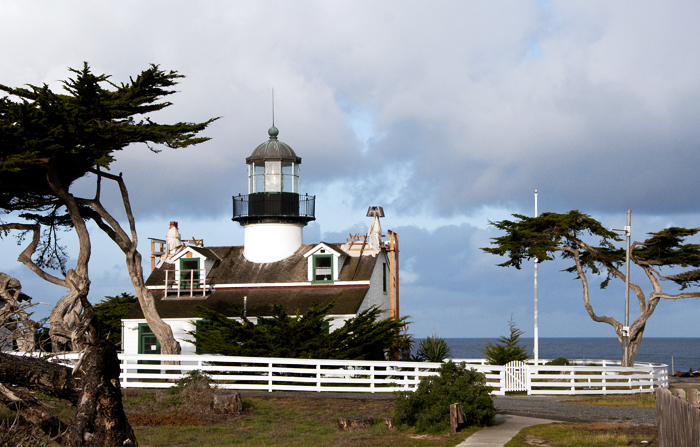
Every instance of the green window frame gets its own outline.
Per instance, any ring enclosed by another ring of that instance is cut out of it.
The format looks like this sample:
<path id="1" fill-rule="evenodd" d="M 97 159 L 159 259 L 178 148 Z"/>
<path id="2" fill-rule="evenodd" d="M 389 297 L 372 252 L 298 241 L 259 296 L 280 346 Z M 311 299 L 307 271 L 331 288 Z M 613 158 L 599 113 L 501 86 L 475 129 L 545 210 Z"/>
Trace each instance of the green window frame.
<path id="1" fill-rule="evenodd" d="M 138 354 L 161 354 L 161 347 L 157 339 L 147 323 L 139 323 L 138 328 Z M 138 364 L 160 365 L 160 361 L 146 360 L 139 360 Z M 144 373 L 148 374 L 159 373 L 157 370 L 141 369 L 136 371 L 139 373 Z"/>
<path id="2" fill-rule="evenodd" d="M 319 254 L 317 255 L 313 255 L 312 260 L 312 283 L 333 283 L 334 258 L 332 254 Z"/>
<path id="3" fill-rule="evenodd" d="M 196 289 L 200 287 L 200 258 L 180 258 L 180 289 L 187 289 L 194 288 Z"/>

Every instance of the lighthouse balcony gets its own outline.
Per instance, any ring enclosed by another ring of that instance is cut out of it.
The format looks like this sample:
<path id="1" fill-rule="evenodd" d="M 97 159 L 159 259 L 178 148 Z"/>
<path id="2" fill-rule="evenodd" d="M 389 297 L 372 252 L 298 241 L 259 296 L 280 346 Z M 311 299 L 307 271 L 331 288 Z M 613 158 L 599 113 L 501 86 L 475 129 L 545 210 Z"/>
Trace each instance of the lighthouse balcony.
<path id="1" fill-rule="evenodd" d="M 233 196 L 233 220 L 243 224 L 265 222 L 279 222 L 304 223 L 315 220 L 315 196 L 284 192 L 275 193 L 257 193 L 246 195 Z"/>

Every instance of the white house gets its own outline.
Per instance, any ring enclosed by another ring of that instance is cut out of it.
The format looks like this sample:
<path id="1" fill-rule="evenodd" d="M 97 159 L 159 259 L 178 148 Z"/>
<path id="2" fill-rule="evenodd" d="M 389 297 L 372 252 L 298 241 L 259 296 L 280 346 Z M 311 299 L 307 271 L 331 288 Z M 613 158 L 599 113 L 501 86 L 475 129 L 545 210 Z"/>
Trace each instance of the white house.
<path id="1" fill-rule="evenodd" d="M 367 216 L 373 218 L 367 235 L 353 235 L 344 243 L 302 244 L 303 227 L 315 218 L 315 196 L 299 195 L 299 167 L 301 160 L 290 147 L 277 139 L 278 131 L 274 126 L 268 130 L 269 140 L 257 147 L 246 161 L 248 168 L 248 195 L 234 196 L 234 219 L 244 227 L 244 246 L 223 246 L 205 247 L 201 240 L 194 240 L 188 245 L 181 243 L 176 224 L 171 226 L 167 240 L 152 239 L 152 272 L 145 284 L 154 295 L 159 316 L 172 327 L 175 336 L 181 344 L 183 354 L 196 353 L 188 332 L 194 330 L 199 313 L 199 305 L 233 317 L 231 304 L 243 309 L 249 317 L 270 315 L 271 304 L 281 305 L 288 314 L 303 313 L 315 302 L 324 305 L 334 300 L 330 330 L 342 326 L 343 322 L 371 306 L 382 308 L 385 316 L 398 318 L 398 235 L 390 231 L 384 236 L 378 219 L 384 215 L 381 207 L 370 207 Z M 125 353 L 158 353 L 159 346 L 137 303 L 122 319 L 122 346 Z"/>

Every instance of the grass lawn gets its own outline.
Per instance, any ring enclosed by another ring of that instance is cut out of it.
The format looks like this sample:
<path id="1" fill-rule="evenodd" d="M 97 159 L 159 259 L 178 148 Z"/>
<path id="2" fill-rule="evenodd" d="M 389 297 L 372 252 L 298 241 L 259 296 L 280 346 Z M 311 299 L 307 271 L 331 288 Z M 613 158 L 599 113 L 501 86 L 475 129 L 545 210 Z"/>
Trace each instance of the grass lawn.
<path id="1" fill-rule="evenodd" d="M 125 390 L 123 401 L 125 410 L 141 447 L 225 446 L 230 445 L 300 446 L 384 446 L 388 447 L 409 446 L 456 446 L 479 428 L 466 428 L 454 435 L 447 433 L 436 435 L 419 435 L 410 430 L 387 430 L 382 417 L 393 415 L 394 399 L 368 399 L 326 398 L 322 396 L 261 394 L 243 396 L 243 414 L 229 417 L 214 413 L 209 408 L 210 396 L 207 390 L 187 389 L 178 394 L 152 390 Z M 343 416 L 368 416 L 375 419 L 375 425 L 368 429 L 343 432 L 338 429 L 337 418 Z M 42 401 L 64 421 L 73 416 L 74 410 L 67 402 L 49 398 Z M 0 411 L 0 422 L 14 420 L 14 413 L 2 407 Z M 0 427 L 0 439 L 3 431 Z"/>
<path id="2" fill-rule="evenodd" d="M 419 435 L 410 430 L 387 430 L 382 417 L 392 416 L 394 399 L 376 399 L 334 398 L 308 394 L 286 395 L 271 393 L 243 394 L 243 414 L 229 417 L 214 413 L 209 408 L 212 390 L 193 387 L 176 394 L 160 390 L 125 390 L 123 399 L 125 410 L 141 446 L 213 446 L 242 445 L 291 446 L 334 446 L 339 445 L 392 447 L 405 446 L 456 446 L 478 429 L 469 427 L 457 434 Z M 655 426 L 636 426 L 621 424 L 558 423 L 527 428 L 509 443 L 509 447 L 533 446 L 579 446 L 656 445 L 657 430 Z M 588 396 L 567 400 L 571 403 L 594 405 L 635 406 L 643 408 L 655 408 L 655 394 L 624 396 Z M 367 416 L 375 418 L 375 425 L 368 429 L 341 433 L 337 426 L 337 418 L 343 416 Z M 67 403 L 47 398 L 43 400 L 63 421 L 71 417 L 73 411 Z M 0 411 L 0 421 L 12 418 L 15 414 L 3 408 Z"/>

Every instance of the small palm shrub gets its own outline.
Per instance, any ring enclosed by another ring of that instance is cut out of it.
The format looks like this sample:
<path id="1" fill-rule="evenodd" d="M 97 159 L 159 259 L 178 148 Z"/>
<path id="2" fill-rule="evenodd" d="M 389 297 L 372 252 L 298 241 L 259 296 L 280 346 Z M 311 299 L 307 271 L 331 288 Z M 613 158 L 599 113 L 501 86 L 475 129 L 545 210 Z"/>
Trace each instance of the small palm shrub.
<path id="1" fill-rule="evenodd" d="M 500 336 L 496 345 L 488 341 L 486 347 L 480 351 L 486 356 L 486 358 L 491 365 L 505 365 L 512 361 L 524 361 L 530 358 L 525 347 L 520 344 L 519 338 L 524 332 L 517 328 L 511 316 L 509 323 L 510 333 L 510 337 Z"/>
<path id="2" fill-rule="evenodd" d="M 464 362 L 457 364 L 450 361 L 442 365 L 439 370 L 439 376 L 424 377 L 415 392 L 399 392 L 395 404 L 395 413 L 394 422 L 401 427 L 415 427 L 416 432 L 420 433 L 425 432 L 436 433 L 443 432 L 449 429 L 449 409 L 451 404 L 461 403 L 466 415 L 468 425 L 490 425 L 494 423 L 496 411 L 490 394 L 492 387 L 486 385 L 486 380 L 484 375 L 472 369 L 467 369 Z"/>
<path id="3" fill-rule="evenodd" d="M 451 349 L 445 340 L 440 337 L 436 334 L 429 336 L 420 342 L 418 348 L 416 357 L 420 360 L 430 362 L 442 362 L 451 355 Z"/>

